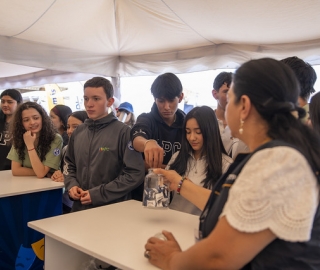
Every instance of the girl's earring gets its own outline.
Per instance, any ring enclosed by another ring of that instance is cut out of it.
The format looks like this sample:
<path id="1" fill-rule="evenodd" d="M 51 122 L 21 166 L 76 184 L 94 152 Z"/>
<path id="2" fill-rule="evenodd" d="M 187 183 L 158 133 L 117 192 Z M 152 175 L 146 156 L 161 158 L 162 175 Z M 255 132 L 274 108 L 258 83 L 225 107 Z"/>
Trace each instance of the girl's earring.
<path id="1" fill-rule="evenodd" d="M 242 134 L 243 134 L 243 130 L 244 132 L 243 128 L 244 122 L 241 118 L 240 120 L 240 124 L 239 133 Z"/>

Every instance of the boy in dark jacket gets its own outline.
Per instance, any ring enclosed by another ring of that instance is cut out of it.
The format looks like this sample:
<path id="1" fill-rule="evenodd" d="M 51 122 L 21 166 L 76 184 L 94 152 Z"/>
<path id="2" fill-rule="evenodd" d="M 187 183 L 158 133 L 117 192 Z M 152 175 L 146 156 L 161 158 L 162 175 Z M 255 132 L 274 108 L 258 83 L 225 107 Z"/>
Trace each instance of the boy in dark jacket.
<path id="1" fill-rule="evenodd" d="M 186 114 L 178 108 L 178 103 L 182 102 L 183 96 L 182 90 L 182 85 L 178 77 L 171 73 L 165 73 L 156 78 L 151 87 L 151 92 L 153 95 L 155 100 L 150 113 L 144 113 L 139 116 L 131 131 L 131 137 L 134 149 L 145 154 L 144 155 L 146 169 L 151 168 L 164 168 L 170 160 L 172 155 L 181 148 L 182 130 L 183 122 Z M 135 199 L 142 200 L 142 190 L 140 186 L 140 192 L 135 193 Z"/>
<path id="2" fill-rule="evenodd" d="M 77 211 L 131 199 L 131 191 L 142 183 L 144 178 L 144 166 L 142 155 L 133 149 L 130 137 L 130 128 L 118 120 L 114 114 L 107 112 L 114 102 L 112 85 L 107 79 L 100 77 L 94 77 L 86 82 L 84 86 L 84 104 L 89 118 L 73 132 L 69 142 L 65 160 L 64 174 L 66 190 L 69 190 L 69 195 L 74 201 L 72 211 Z"/>

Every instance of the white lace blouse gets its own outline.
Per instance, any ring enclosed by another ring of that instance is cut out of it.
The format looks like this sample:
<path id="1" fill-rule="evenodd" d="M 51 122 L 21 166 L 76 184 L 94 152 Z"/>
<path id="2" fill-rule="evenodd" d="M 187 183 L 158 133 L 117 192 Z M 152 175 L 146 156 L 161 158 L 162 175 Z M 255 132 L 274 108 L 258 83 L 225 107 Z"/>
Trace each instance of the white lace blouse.
<path id="1" fill-rule="evenodd" d="M 315 177 L 308 163 L 301 153 L 294 149 L 289 147 L 282 146 L 262 150 L 253 155 L 244 167 L 230 190 L 228 199 L 220 217 L 225 216 L 229 224 L 234 228 L 242 232 L 252 233 L 261 231 L 268 228 L 280 239 L 288 241 L 305 241 L 309 240 L 315 212 L 319 202 L 318 196 L 319 192 L 319 188 Z"/>

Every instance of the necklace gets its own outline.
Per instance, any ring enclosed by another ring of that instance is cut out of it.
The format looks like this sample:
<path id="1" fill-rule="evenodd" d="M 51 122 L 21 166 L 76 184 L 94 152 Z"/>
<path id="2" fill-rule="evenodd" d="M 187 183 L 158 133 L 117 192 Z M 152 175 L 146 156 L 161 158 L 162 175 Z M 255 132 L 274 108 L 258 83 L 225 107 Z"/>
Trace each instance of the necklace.
<path id="1" fill-rule="evenodd" d="M 194 166 L 195 170 L 195 174 L 197 174 L 197 159 L 195 159 Z"/>

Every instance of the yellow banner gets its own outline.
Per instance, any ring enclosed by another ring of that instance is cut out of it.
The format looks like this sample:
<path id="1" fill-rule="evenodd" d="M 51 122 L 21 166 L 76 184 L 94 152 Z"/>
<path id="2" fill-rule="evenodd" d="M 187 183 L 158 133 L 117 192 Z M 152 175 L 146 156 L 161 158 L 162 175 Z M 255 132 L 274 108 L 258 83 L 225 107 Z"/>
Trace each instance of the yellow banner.
<path id="1" fill-rule="evenodd" d="M 60 104 L 64 105 L 64 101 L 61 90 L 60 89 L 57 84 L 46 84 L 45 86 L 45 90 L 47 94 L 48 103 L 49 111 L 56 105 Z"/>

